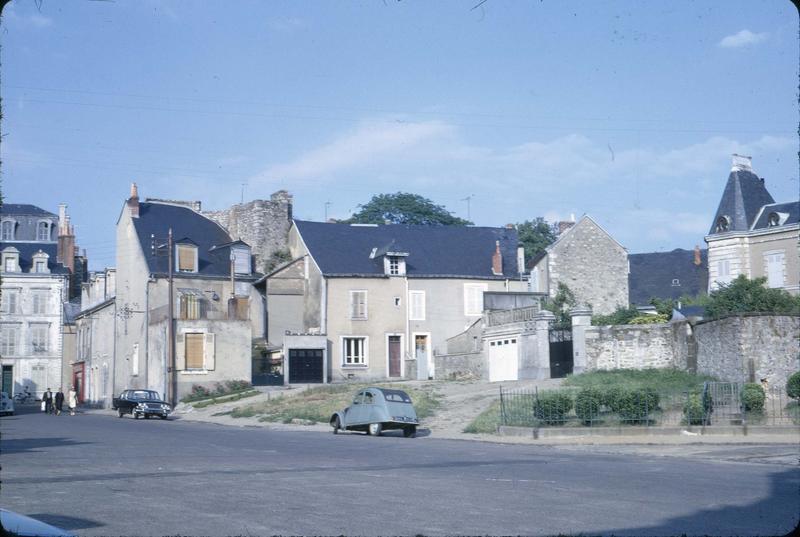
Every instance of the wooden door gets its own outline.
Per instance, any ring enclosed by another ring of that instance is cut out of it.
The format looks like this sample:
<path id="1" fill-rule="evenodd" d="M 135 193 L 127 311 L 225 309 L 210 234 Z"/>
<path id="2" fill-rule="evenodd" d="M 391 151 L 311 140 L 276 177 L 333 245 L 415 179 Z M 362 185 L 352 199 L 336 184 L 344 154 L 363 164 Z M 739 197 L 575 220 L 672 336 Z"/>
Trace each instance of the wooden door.
<path id="1" fill-rule="evenodd" d="M 389 365 L 389 377 L 401 377 L 401 336 L 389 336 L 388 339 Z"/>

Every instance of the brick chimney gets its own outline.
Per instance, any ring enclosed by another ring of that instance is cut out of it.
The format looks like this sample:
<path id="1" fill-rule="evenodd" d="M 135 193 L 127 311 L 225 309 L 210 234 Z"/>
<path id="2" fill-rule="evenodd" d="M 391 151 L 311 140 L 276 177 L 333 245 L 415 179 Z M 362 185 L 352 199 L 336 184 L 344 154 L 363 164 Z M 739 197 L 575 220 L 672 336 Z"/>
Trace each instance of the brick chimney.
<path id="1" fill-rule="evenodd" d="M 699 266 L 702 264 L 701 250 L 700 249 L 699 245 L 696 245 L 694 249 L 694 265 Z"/>
<path id="2" fill-rule="evenodd" d="M 502 275 L 503 273 L 502 266 L 503 268 L 502 259 L 502 254 L 501 254 L 499 241 L 496 241 L 496 248 L 494 253 L 492 257 L 492 271 L 494 275 Z"/>
<path id="3" fill-rule="evenodd" d="M 130 196 L 127 201 L 127 205 L 130 211 L 131 217 L 135 218 L 139 218 L 139 202 L 138 189 L 136 183 L 132 183 L 131 186 Z"/>
<path id="4" fill-rule="evenodd" d="M 557 235 L 559 236 L 569 229 L 575 225 L 575 221 L 560 221 L 556 223 L 557 227 Z"/>
<path id="5" fill-rule="evenodd" d="M 66 204 L 59 204 L 59 220 L 57 244 L 57 257 L 56 261 L 68 269 L 72 276 L 75 270 L 74 254 L 75 250 L 75 242 L 74 229 L 70 222 L 70 217 L 66 215 Z"/>

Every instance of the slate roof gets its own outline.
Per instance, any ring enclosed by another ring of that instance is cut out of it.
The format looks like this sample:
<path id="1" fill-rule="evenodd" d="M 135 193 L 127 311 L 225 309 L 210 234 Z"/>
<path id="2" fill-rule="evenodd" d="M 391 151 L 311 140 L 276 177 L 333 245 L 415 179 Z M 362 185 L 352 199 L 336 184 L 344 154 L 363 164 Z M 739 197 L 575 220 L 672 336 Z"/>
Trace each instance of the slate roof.
<path id="1" fill-rule="evenodd" d="M 37 206 L 29 204 L 12 204 L 4 203 L 0 209 L 0 214 L 5 215 L 16 215 L 55 217 L 58 216 Z"/>
<path id="2" fill-rule="evenodd" d="M 781 226 L 796 224 L 800 221 L 800 201 L 793 201 L 795 202 L 776 203 L 765 205 L 751 229 L 759 229 L 771 227 L 768 221 L 770 213 L 777 213 L 782 221 Z"/>
<path id="3" fill-rule="evenodd" d="M 19 263 L 21 271 L 26 273 L 30 272 L 33 261 L 33 255 L 40 250 L 48 254 L 48 268 L 52 274 L 69 274 L 69 270 L 60 263 L 57 262 L 57 244 L 53 243 L 39 242 L 0 242 L 0 251 L 7 247 L 14 247 L 20 252 Z"/>
<path id="4" fill-rule="evenodd" d="M 403 225 L 356 226 L 295 220 L 294 223 L 308 249 L 325 276 L 351 276 L 376 277 L 384 275 L 383 259 L 379 256 L 369 259 L 373 249 L 382 250 L 390 246 L 392 251 L 402 245 L 401 249 L 409 254 L 406 258 L 406 273 L 409 278 L 420 277 L 459 277 L 481 279 L 504 279 L 518 276 L 516 254 L 518 239 L 516 230 L 503 228 L 447 226 Z M 503 258 L 503 276 L 495 276 L 492 272 L 492 257 L 495 250 L 496 241 L 500 241 L 500 247 Z"/>
<path id="5" fill-rule="evenodd" d="M 650 299 L 654 297 L 665 299 L 677 299 L 684 295 L 693 296 L 706 292 L 708 283 L 707 250 L 701 249 L 701 266 L 694 265 L 694 250 L 675 249 L 669 252 L 660 252 L 633 254 L 628 256 L 630 266 L 629 281 L 629 302 L 635 306 L 648 304 Z M 673 279 L 678 279 L 679 286 L 673 286 Z"/>
<path id="6" fill-rule="evenodd" d="M 750 229 L 761 208 L 765 205 L 776 203 L 765 187 L 764 181 L 750 171 L 744 170 L 732 170 L 727 181 L 722 197 L 710 229 L 709 234 L 715 234 L 717 221 L 721 216 L 725 215 L 729 217 L 731 221 L 729 231 L 746 231 Z"/>
<path id="7" fill-rule="evenodd" d="M 155 235 L 158 245 L 165 243 L 170 227 L 173 232 L 174 242 L 189 240 L 198 246 L 198 275 L 211 277 L 230 276 L 229 245 L 233 242 L 225 230 L 215 222 L 187 207 L 151 202 L 139 202 L 139 217 L 132 219 L 151 274 L 166 274 L 168 270 L 168 255 L 151 255 L 151 235 Z"/>

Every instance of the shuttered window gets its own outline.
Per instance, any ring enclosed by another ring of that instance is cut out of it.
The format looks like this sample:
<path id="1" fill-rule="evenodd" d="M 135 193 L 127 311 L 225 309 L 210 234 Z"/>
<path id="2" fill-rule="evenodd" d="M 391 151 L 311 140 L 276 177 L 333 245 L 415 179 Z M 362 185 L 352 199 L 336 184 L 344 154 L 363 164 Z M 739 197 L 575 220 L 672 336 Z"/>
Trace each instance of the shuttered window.
<path id="1" fill-rule="evenodd" d="M 185 333 L 185 369 L 203 369 L 204 359 L 204 338 L 205 334 L 201 333 Z"/>
<path id="2" fill-rule="evenodd" d="M 233 248 L 234 264 L 234 270 L 236 274 L 251 274 L 250 252 L 247 248 Z"/>
<path id="3" fill-rule="evenodd" d="M 785 285 L 784 268 L 784 252 L 771 252 L 764 255 L 766 267 L 766 273 L 768 280 L 767 285 L 771 288 L 781 288 Z"/>
<path id="4" fill-rule="evenodd" d="M 424 291 L 409 291 L 409 320 L 425 320 L 426 314 L 425 307 L 426 309 L 425 296 L 426 296 Z"/>
<path id="5" fill-rule="evenodd" d="M 488 284 L 464 284 L 464 314 L 467 316 L 474 316 L 481 315 L 483 311 L 483 293 L 488 290 Z"/>
<path id="6" fill-rule="evenodd" d="M 196 272 L 197 270 L 196 264 L 197 256 L 197 251 L 196 247 L 189 245 L 178 245 L 177 249 L 178 253 L 178 262 L 177 267 L 179 272 Z"/>
<path id="7" fill-rule="evenodd" d="M 367 290 L 360 290 L 358 291 L 350 291 L 350 305 L 351 319 L 367 320 Z"/>

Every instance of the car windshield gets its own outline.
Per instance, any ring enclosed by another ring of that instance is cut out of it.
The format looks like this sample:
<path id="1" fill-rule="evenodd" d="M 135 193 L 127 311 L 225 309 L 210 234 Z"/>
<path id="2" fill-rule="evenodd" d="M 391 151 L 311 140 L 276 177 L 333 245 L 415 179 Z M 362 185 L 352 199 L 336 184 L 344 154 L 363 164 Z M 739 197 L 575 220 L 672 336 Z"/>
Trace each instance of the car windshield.
<path id="1" fill-rule="evenodd" d="M 159 396 L 157 392 L 153 391 L 142 390 L 138 390 L 133 392 L 129 395 L 130 398 L 135 399 L 155 400 L 159 400 Z"/>
<path id="2" fill-rule="evenodd" d="M 412 402 L 410 398 L 404 391 L 398 390 L 390 390 L 384 389 L 382 391 L 387 402 L 394 402 L 407 403 L 411 404 Z"/>

